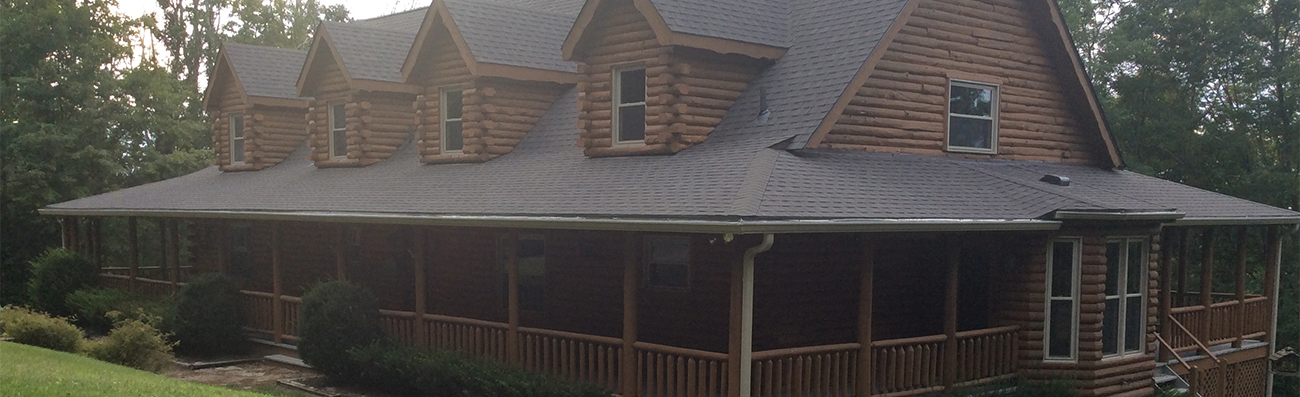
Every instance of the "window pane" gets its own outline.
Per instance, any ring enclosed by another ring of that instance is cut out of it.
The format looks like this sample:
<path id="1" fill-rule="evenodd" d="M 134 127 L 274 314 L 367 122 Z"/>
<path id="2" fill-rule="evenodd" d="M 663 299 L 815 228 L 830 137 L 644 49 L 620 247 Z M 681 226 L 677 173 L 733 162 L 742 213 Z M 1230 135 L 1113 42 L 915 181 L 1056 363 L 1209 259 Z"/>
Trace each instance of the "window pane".
<path id="1" fill-rule="evenodd" d="M 1074 242 L 1056 242 L 1053 244 L 1052 267 L 1051 296 L 1056 297 L 1073 297 L 1072 288 L 1073 280 Z"/>
<path id="2" fill-rule="evenodd" d="M 625 70 L 620 72 L 619 80 L 620 86 L 620 104 L 635 103 L 645 102 L 645 69 L 635 69 L 633 70 Z"/>
<path id="3" fill-rule="evenodd" d="M 232 162 L 236 162 L 236 163 L 244 161 L 244 141 L 241 137 L 240 139 L 232 140 L 231 155 Z"/>
<path id="4" fill-rule="evenodd" d="M 1131 242 L 1128 245 L 1127 293 L 1141 293 L 1143 277 L 1143 271 L 1145 268 L 1144 248 L 1142 243 L 1138 242 Z"/>
<path id="5" fill-rule="evenodd" d="M 337 105 L 332 105 L 333 110 L 332 113 L 332 123 L 330 127 L 332 129 L 342 129 L 346 128 L 346 113 L 344 104 L 339 104 Z"/>
<path id="6" fill-rule="evenodd" d="M 462 92 L 458 90 L 447 90 L 443 92 L 445 99 L 445 119 L 449 120 L 456 119 L 460 119 L 462 116 Z"/>
<path id="7" fill-rule="evenodd" d="M 1119 294 L 1119 280 L 1122 265 L 1121 260 L 1121 243 L 1117 242 L 1111 242 L 1106 245 L 1106 267 L 1105 290 L 1105 295 L 1110 296 L 1114 296 Z"/>
<path id="8" fill-rule="evenodd" d="M 518 242 L 519 291 L 520 309 L 537 312 L 544 311 L 546 282 L 545 245 L 543 240 L 539 238 L 520 238 Z"/>
<path id="9" fill-rule="evenodd" d="M 950 109 L 950 113 L 988 117 L 992 117 L 992 90 L 985 88 L 975 88 L 956 85 L 951 85 Z"/>
<path id="10" fill-rule="evenodd" d="M 621 142 L 643 140 L 645 137 L 645 107 L 640 105 L 619 108 L 619 128 L 617 140 Z"/>
<path id="11" fill-rule="evenodd" d="M 463 126 L 462 121 L 448 121 L 444 123 L 445 132 L 444 130 L 444 146 L 446 151 L 459 151 L 463 149 L 463 137 L 462 130 Z"/>
<path id="12" fill-rule="evenodd" d="M 991 149 L 992 131 L 992 126 L 993 122 L 990 120 L 974 119 L 954 116 L 949 118 L 949 146 L 987 149 Z"/>
<path id="13" fill-rule="evenodd" d="M 331 137 L 333 144 L 333 149 L 332 156 L 346 156 L 347 152 L 347 141 L 346 130 L 331 130 Z"/>
<path id="14" fill-rule="evenodd" d="M 689 287 L 690 257 L 690 250 L 689 237 L 647 237 L 646 242 L 646 261 L 647 284 L 656 287 L 685 288 Z"/>
<path id="15" fill-rule="evenodd" d="M 1113 354 L 1118 353 L 1119 319 L 1120 301 L 1117 297 L 1116 299 L 1108 299 L 1105 301 L 1103 315 L 1103 332 L 1102 336 L 1103 346 L 1103 354 Z"/>
<path id="16" fill-rule="evenodd" d="M 231 127 L 232 137 L 236 138 L 240 138 L 244 137 L 243 119 L 241 115 L 231 116 Z"/>
<path id="17" fill-rule="evenodd" d="M 1125 351 L 1137 351 L 1141 349 L 1141 345 L 1145 333 L 1141 323 L 1144 316 L 1143 298 L 1139 297 L 1128 298 L 1126 310 Z"/>
<path id="18" fill-rule="evenodd" d="M 1072 356 L 1072 346 L 1073 308 L 1072 301 L 1060 300 L 1053 300 L 1051 303 L 1049 319 L 1049 349 L 1048 354 L 1051 357 L 1062 358 L 1068 358 Z"/>

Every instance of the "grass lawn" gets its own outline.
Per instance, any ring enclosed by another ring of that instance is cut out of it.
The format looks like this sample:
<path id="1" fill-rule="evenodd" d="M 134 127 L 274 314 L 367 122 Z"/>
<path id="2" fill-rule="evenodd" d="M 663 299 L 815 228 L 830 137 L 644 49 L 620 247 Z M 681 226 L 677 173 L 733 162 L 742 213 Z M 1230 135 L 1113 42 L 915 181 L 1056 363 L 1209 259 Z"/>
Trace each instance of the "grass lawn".
<path id="1" fill-rule="evenodd" d="M 265 395 L 185 382 L 146 372 L 107 363 L 76 355 L 8 342 L 0 342 L 0 396 L 204 396 L 265 397 Z"/>

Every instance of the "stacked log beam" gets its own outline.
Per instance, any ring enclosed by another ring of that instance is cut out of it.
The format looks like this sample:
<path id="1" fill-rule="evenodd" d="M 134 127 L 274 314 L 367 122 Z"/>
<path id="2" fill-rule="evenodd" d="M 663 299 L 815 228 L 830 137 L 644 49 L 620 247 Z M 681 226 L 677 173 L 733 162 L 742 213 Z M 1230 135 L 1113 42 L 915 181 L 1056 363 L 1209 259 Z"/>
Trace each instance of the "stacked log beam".
<path id="1" fill-rule="evenodd" d="M 253 165 L 255 169 L 262 169 L 279 163 L 287 158 L 307 136 L 307 127 L 304 121 L 305 109 L 254 106 L 251 112 L 245 116 L 245 149 L 247 154 L 246 161 Z"/>
<path id="2" fill-rule="evenodd" d="M 348 119 L 348 158 L 357 158 L 362 166 L 373 164 L 389 158 L 403 144 L 411 137 L 411 132 L 415 125 L 415 113 L 411 106 L 413 97 L 407 94 L 375 92 L 363 92 L 356 96 L 357 100 L 346 104 Z"/>
<path id="3" fill-rule="evenodd" d="M 1046 44 L 1032 28 L 1032 18 L 1017 3 L 995 0 L 966 1 L 946 0 L 928 0 L 921 3 L 891 43 L 864 86 L 859 89 L 822 143 L 829 148 L 946 156 L 1082 163 L 1091 163 L 1102 151 L 1097 132 L 1087 130 L 1062 93 L 1063 87 L 1054 68 L 1071 66 L 1056 64 L 1042 49 Z M 976 76 L 1000 86 L 997 155 L 979 155 L 946 152 L 948 79 Z"/>

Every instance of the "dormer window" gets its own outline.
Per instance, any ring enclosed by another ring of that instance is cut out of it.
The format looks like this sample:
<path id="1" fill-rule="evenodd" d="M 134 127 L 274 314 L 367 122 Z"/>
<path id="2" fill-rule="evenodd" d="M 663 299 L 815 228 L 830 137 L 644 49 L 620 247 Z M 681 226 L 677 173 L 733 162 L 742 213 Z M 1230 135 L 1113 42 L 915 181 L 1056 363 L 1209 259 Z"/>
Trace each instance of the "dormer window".
<path id="1" fill-rule="evenodd" d="M 646 77 L 644 65 L 614 68 L 613 79 L 613 106 L 614 110 L 612 123 L 614 144 L 639 143 L 644 141 L 646 126 Z"/>
<path id="2" fill-rule="evenodd" d="M 987 154 L 996 154 L 998 98 L 998 89 L 996 85 L 955 80 L 950 80 L 947 144 L 948 151 Z"/>
<path id="3" fill-rule="evenodd" d="M 347 157 L 346 115 L 345 104 L 339 103 L 329 105 L 329 153 L 332 158 Z"/>
<path id="4" fill-rule="evenodd" d="M 229 116 L 230 134 L 230 156 L 232 164 L 243 164 L 245 156 L 244 149 L 244 135 L 243 114 L 233 114 Z"/>
<path id="5" fill-rule="evenodd" d="M 462 112 L 462 90 L 459 86 L 442 88 L 440 96 L 441 107 L 440 111 L 442 115 L 440 129 L 441 153 L 461 153 L 464 146 Z"/>

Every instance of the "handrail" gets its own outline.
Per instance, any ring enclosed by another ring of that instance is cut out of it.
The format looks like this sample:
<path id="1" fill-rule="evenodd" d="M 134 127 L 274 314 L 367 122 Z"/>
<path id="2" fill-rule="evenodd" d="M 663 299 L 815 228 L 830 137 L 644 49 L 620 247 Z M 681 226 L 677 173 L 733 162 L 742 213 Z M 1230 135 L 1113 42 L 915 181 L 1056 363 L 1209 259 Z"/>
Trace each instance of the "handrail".
<path id="1" fill-rule="evenodd" d="M 379 313 L 383 316 L 396 317 L 410 317 L 414 318 L 416 313 L 412 312 L 391 310 L 383 309 L 379 309 Z"/>
<path id="2" fill-rule="evenodd" d="M 875 341 L 871 342 L 871 347 L 878 348 L 900 346 L 912 344 L 934 343 L 946 341 L 948 335 L 940 335 L 935 335 L 916 337 L 898 339 Z"/>
<path id="3" fill-rule="evenodd" d="M 1169 312 L 1170 315 L 1176 314 L 1180 314 L 1199 311 L 1204 310 L 1204 306 L 1198 305 L 1193 306 L 1186 306 L 1171 308 Z"/>
<path id="4" fill-rule="evenodd" d="M 705 359 L 708 360 L 728 360 L 728 354 L 693 349 L 676 347 L 661 345 L 645 342 L 636 342 L 633 346 L 638 350 L 650 352 Z"/>
<path id="5" fill-rule="evenodd" d="M 1210 351 L 1210 349 L 1205 345 L 1180 322 L 1171 316 L 1167 318 L 1181 330 L 1188 335 L 1197 346 L 1202 351 L 1215 362 L 1219 361 L 1218 357 Z"/>
<path id="6" fill-rule="evenodd" d="M 1249 297 L 1244 300 L 1244 303 L 1254 303 L 1263 301 L 1267 301 L 1270 299 L 1266 296 L 1252 296 L 1254 297 Z"/>
<path id="7" fill-rule="evenodd" d="M 274 294 L 265 292 L 245 290 L 240 290 L 241 293 L 247 295 L 258 297 L 267 298 L 274 298 Z"/>
<path id="8" fill-rule="evenodd" d="M 508 329 L 509 325 L 508 324 L 482 320 L 434 314 L 424 314 L 423 316 L 424 320 L 430 320 L 458 324 L 484 327 L 489 328 Z"/>
<path id="9" fill-rule="evenodd" d="M 959 332 L 955 335 L 959 339 L 973 338 L 978 337 L 1013 332 L 1019 331 L 1020 327 L 1015 325 L 1010 326 L 1006 326 L 994 328 L 990 328 L 973 330 Z"/>
<path id="10" fill-rule="evenodd" d="M 562 331 L 523 327 L 518 327 L 519 333 L 524 333 L 557 338 L 568 339 L 606 345 L 617 346 L 621 346 L 623 339 L 617 338 L 584 334 Z"/>
<path id="11" fill-rule="evenodd" d="M 299 297 L 292 296 L 286 295 L 281 295 L 280 297 L 281 301 L 293 303 L 301 303 L 302 299 Z"/>
<path id="12" fill-rule="evenodd" d="M 839 344 L 801 347 L 767 350 L 752 353 L 752 359 L 757 361 L 789 356 L 810 355 L 839 351 L 861 349 L 861 344 L 857 343 L 845 343 Z"/>
<path id="13" fill-rule="evenodd" d="M 109 267 L 105 267 L 99 268 L 102 270 L 128 270 L 131 268 L 128 266 L 111 266 Z M 136 268 L 139 269 L 146 270 L 172 268 L 170 266 L 166 267 L 160 266 L 140 266 Z M 192 265 L 182 265 L 177 268 L 184 269 L 191 269 L 195 267 Z"/>
<path id="14" fill-rule="evenodd" d="M 107 273 L 100 273 L 99 276 L 103 277 L 120 279 L 127 280 L 131 277 L 126 275 L 122 275 Z"/>
<path id="15" fill-rule="evenodd" d="M 1166 340 L 1157 332 L 1155 335 L 1159 344 L 1164 348 L 1171 352 L 1178 362 L 1185 368 L 1190 371 L 1192 367 L 1188 364 Z"/>

